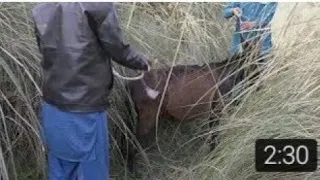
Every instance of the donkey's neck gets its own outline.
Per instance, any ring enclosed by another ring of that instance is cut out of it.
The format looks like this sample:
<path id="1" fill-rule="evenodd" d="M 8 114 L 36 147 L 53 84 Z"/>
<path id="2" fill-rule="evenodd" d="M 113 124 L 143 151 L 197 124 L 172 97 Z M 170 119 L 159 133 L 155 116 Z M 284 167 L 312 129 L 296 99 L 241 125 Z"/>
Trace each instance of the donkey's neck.
<path id="1" fill-rule="evenodd" d="M 234 85 L 239 83 L 242 79 L 242 73 L 241 69 L 242 63 L 243 63 L 246 56 L 245 52 L 240 54 L 236 54 L 232 56 L 227 58 L 223 61 L 219 62 L 215 62 L 209 63 L 209 66 L 214 69 L 217 73 L 219 77 L 220 80 L 224 80 L 223 79 L 229 84 L 229 82 L 232 82 Z"/>

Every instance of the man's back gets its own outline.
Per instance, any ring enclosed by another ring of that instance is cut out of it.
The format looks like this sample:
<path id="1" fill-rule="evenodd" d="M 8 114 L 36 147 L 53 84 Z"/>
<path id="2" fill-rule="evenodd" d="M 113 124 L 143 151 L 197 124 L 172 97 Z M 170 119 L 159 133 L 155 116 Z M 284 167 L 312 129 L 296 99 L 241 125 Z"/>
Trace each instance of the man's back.
<path id="1" fill-rule="evenodd" d="M 43 56 L 43 60 L 42 64 L 43 70 L 43 88 L 44 100 L 65 110 L 87 112 L 104 110 L 108 104 L 108 96 L 112 87 L 113 78 L 111 68 L 110 60 L 111 58 L 121 64 L 134 69 L 147 69 L 146 65 L 141 58 L 129 44 L 124 43 L 119 25 L 117 14 L 113 3 L 41 3 L 33 11 L 33 15 L 36 26 L 37 39 L 40 51 Z"/>
<path id="2" fill-rule="evenodd" d="M 43 87 L 44 101 L 41 107 L 41 127 L 44 143 L 47 148 L 48 160 L 48 180 L 65 179 L 101 180 L 109 178 L 109 161 L 108 118 L 106 113 L 108 96 L 112 87 L 112 75 L 110 59 L 131 69 L 148 70 L 147 60 L 140 55 L 128 44 L 124 42 L 118 20 L 116 9 L 113 3 L 40 3 L 33 11 L 33 16 L 36 27 L 35 31 L 39 48 L 43 58 L 42 66 L 43 70 Z"/>

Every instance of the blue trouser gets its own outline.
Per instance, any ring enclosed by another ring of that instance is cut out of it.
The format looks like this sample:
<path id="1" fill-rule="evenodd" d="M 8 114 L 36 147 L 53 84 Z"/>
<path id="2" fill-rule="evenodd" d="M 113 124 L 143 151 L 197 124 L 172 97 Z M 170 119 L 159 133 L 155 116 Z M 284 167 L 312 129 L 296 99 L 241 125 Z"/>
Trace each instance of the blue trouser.
<path id="1" fill-rule="evenodd" d="M 48 149 L 49 180 L 109 180 L 109 143 L 107 125 L 107 116 L 105 112 L 83 113 L 75 113 L 62 111 L 54 106 L 44 103 L 43 102 L 41 113 L 41 123 L 43 139 Z"/>

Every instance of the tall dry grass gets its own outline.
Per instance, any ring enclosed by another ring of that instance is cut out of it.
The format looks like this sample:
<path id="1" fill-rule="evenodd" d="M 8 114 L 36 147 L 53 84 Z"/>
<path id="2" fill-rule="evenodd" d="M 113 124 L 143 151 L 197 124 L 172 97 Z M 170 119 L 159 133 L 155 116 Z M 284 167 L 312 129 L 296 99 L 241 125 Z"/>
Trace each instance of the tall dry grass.
<path id="1" fill-rule="evenodd" d="M 33 24 L 30 18 L 30 9 L 34 5 L 29 3 L 1 3 L 0 8 L 0 88 L 0 120 L 1 148 L 0 159 L 1 163 L 0 170 L 2 179 L 24 179 L 32 175 L 42 173 L 43 168 L 35 168 L 37 163 L 41 167 L 43 167 L 44 156 L 41 150 L 41 145 L 39 140 L 38 117 L 37 109 L 39 106 L 41 92 L 39 88 L 40 71 L 38 51 L 34 40 L 33 31 Z"/>
<path id="2" fill-rule="evenodd" d="M 182 125 L 172 122 L 159 123 L 157 147 L 148 151 L 146 155 L 150 163 L 147 167 L 144 160 L 139 161 L 140 179 L 179 179 L 183 180 L 196 179 L 317 179 L 319 173 L 255 173 L 253 157 L 254 141 L 258 138 L 282 138 L 301 137 L 318 138 L 319 130 L 319 85 L 318 76 L 320 68 L 319 63 L 320 50 L 319 45 L 319 4 L 313 3 L 282 3 L 279 8 L 273 23 L 273 28 L 275 47 L 275 57 L 270 61 L 267 72 L 263 77 L 267 85 L 259 92 L 248 89 L 241 104 L 230 111 L 225 111 L 222 124 L 219 128 L 222 134 L 222 142 L 214 152 L 209 153 L 205 140 L 211 130 L 207 128 L 205 120 Z M 34 3 L 1 3 L 0 8 L 0 88 L 0 143 L 0 174 L 2 179 L 44 179 L 45 169 L 45 157 L 39 139 L 39 122 L 38 111 L 41 93 L 39 89 L 41 76 L 40 59 L 33 34 L 33 25 L 29 15 Z M 169 66 L 180 64 L 202 64 L 214 61 L 220 61 L 227 56 L 232 34 L 233 20 L 225 20 L 222 16 L 223 3 L 118 3 L 122 27 L 127 38 L 139 50 L 152 57 L 160 60 L 156 67 Z M 123 160 L 119 154 L 119 144 L 120 134 L 129 131 L 123 121 L 131 121 L 135 122 L 128 112 L 129 108 L 124 103 L 126 96 L 123 86 L 125 82 L 117 79 L 111 98 L 113 104 L 109 110 L 110 120 L 110 127 L 112 168 L 112 179 L 130 179 L 130 174 L 121 166 Z M 126 69 L 116 66 L 120 72 L 127 73 Z M 133 141 L 130 135 L 127 141 Z"/>

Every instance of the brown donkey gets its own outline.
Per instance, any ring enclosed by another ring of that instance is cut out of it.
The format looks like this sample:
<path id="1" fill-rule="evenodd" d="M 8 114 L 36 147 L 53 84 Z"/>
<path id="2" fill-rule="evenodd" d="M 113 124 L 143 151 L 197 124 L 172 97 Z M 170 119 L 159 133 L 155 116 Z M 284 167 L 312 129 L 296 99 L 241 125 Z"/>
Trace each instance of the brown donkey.
<path id="1" fill-rule="evenodd" d="M 183 122 L 206 118 L 210 120 L 210 128 L 218 124 L 222 108 L 227 96 L 231 93 L 232 88 L 244 79 L 245 71 L 247 69 L 242 67 L 248 59 L 248 54 L 242 53 L 227 59 L 220 63 L 212 63 L 208 65 L 199 66 L 195 65 L 181 65 L 173 67 L 172 73 L 165 94 L 164 90 L 170 69 L 155 69 L 145 74 L 143 80 L 140 80 L 128 82 L 127 87 L 129 91 L 138 116 L 138 123 L 136 131 L 136 136 L 142 147 L 146 147 L 151 137 L 154 137 L 154 131 L 156 123 L 157 114 L 161 99 L 164 94 L 164 97 L 159 116 L 159 121 L 163 120 L 168 118 Z M 137 151 L 130 149 L 128 156 L 128 169 L 133 172 L 134 164 L 134 157 Z M 212 134 L 211 149 L 213 150 L 218 142 L 218 134 Z M 159 92 L 159 96 L 153 97 L 148 94 L 146 86 Z"/>

